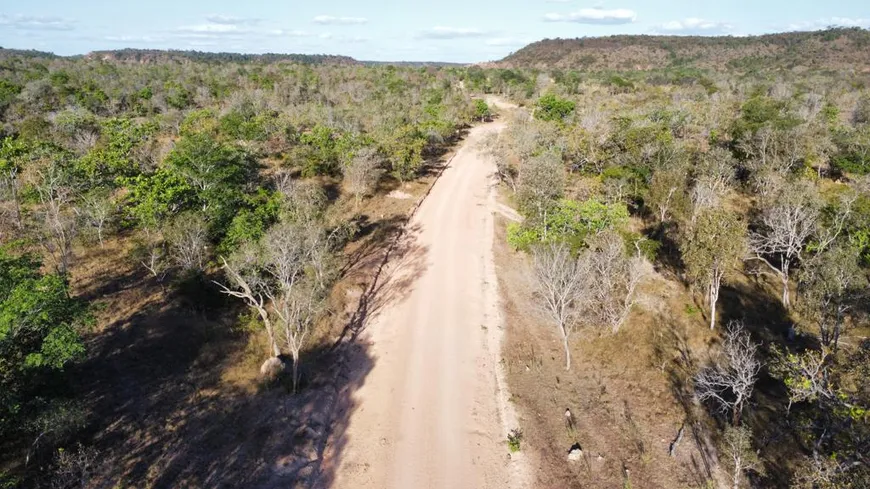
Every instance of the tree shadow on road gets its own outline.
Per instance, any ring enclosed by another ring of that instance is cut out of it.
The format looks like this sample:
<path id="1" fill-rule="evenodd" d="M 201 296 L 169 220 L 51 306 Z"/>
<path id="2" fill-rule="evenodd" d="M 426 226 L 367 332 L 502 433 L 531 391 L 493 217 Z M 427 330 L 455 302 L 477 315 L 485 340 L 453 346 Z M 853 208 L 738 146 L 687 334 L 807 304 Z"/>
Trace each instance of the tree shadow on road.
<path id="1" fill-rule="evenodd" d="M 100 451 L 102 462 L 93 483 L 99 487 L 131 486 L 163 488 L 186 487 L 330 487 L 347 441 L 346 429 L 357 404 L 353 394 L 363 385 L 375 362 L 366 343 L 358 336 L 377 313 L 407 296 L 425 267 L 427 250 L 416 242 L 419 228 L 398 229 L 399 223 L 384 223 L 384 227 L 398 227 L 385 235 L 398 238 L 377 244 L 365 252 L 369 260 L 358 259 L 354 273 L 369 274 L 365 289 L 349 310 L 331 317 L 343 325 L 339 340 L 324 339 L 303 354 L 304 388 L 294 395 L 282 385 L 252 386 L 253 374 L 240 383 L 234 378 L 250 358 L 256 366 L 268 353 L 250 351 L 251 333 L 239 330 L 236 318 L 247 310 L 234 304 L 218 315 L 207 315 L 184 306 L 178 297 L 162 298 L 132 310 L 89 339 L 90 358 L 75 370 L 75 389 L 86 402 L 89 426 L 77 438 Z"/>

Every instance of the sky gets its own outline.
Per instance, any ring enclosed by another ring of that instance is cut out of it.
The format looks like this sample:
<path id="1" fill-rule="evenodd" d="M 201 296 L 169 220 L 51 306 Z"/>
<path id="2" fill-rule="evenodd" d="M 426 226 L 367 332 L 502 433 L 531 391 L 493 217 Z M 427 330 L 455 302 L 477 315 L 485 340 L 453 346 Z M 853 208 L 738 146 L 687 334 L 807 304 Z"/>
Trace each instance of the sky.
<path id="1" fill-rule="evenodd" d="M 739 36 L 784 31 L 821 29 L 831 25 L 870 27 L 870 4 L 865 0 L 778 0 L 672 1 L 610 0 L 589 2 L 580 0 L 385 0 L 377 1 L 355 0 L 284 1 L 249 0 L 0 0 L 0 47 L 34 49 L 65 55 L 82 54 L 95 50 L 131 48 L 200 50 L 212 52 L 342 54 L 362 60 L 479 62 L 497 60 L 531 42 L 546 38 L 569 38 L 626 34 L 731 35 Z"/>

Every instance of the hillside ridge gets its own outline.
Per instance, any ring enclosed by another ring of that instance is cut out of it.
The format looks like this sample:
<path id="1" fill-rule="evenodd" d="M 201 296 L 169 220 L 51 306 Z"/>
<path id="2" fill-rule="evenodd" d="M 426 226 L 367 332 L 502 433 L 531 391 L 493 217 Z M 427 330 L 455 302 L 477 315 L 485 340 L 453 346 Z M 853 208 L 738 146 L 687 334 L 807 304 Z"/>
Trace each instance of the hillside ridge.
<path id="1" fill-rule="evenodd" d="M 506 68 L 524 67 L 548 69 L 626 70 L 651 70 L 677 66 L 688 66 L 716 70 L 735 69 L 749 71 L 762 71 L 779 68 L 792 69 L 799 67 L 809 68 L 870 70 L 870 31 L 859 28 L 830 28 L 825 30 L 809 32 L 790 32 L 741 37 L 729 36 L 619 35 L 604 37 L 589 37 L 569 39 L 545 39 L 529 44 L 490 66 Z"/>

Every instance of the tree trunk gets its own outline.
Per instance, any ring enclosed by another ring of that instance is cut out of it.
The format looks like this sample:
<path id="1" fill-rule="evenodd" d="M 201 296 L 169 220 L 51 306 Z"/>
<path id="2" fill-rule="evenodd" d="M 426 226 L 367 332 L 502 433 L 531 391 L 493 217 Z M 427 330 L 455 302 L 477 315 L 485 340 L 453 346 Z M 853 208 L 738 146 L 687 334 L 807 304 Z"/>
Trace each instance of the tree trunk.
<path id="1" fill-rule="evenodd" d="M 566 371 L 569 371 L 571 366 L 571 358 L 569 345 L 568 341 L 568 337 L 565 335 L 563 335 L 563 345 L 565 350 L 566 360 Z"/>
<path id="2" fill-rule="evenodd" d="M 292 374 L 293 394 L 297 393 L 298 383 L 298 376 L 299 354 L 295 349 L 292 353 L 293 361 L 292 370 Z"/>
<path id="3" fill-rule="evenodd" d="M 783 305 L 786 310 L 790 309 L 790 297 L 788 275 L 786 274 L 782 276 L 783 290 L 782 295 L 782 299 Z"/>
<path id="4" fill-rule="evenodd" d="M 710 322 L 710 326 L 711 330 L 714 329 L 715 325 L 716 315 L 717 297 L 713 298 L 711 293 L 711 301 Z"/>
<path id="5" fill-rule="evenodd" d="M 741 465 L 741 461 L 739 457 L 735 461 L 733 477 L 733 489 L 739 489 L 742 469 Z"/>
<path id="6" fill-rule="evenodd" d="M 716 307 L 718 302 L 719 290 L 719 279 L 714 273 L 713 279 L 709 287 L 709 298 L 708 296 L 710 307 L 710 326 L 711 330 L 715 328 L 716 314 Z"/>

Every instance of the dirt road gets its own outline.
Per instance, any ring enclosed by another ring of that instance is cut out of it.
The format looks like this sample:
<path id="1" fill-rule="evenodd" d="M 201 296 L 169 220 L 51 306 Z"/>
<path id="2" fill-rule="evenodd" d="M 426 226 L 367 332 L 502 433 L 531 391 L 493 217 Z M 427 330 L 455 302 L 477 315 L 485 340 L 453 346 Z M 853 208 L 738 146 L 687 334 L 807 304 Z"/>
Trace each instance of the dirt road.
<path id="1" fill-rule="evenodd" d="M 492 255 L 494 192 L 494 163 L 478 151 L 479 142 L 486 134 L 503 129 L 503 122 L 493 122 L 473 127 L 464 143 L 410 221 L 399 252 L 388 261 L 389 279 L 404 286 L 402 297 L 384 308 L 365 328 L 374 358 L 374 366 L 355 397 L 359 407 L 352 413 L 341 450 L 331 462 L 338 466 L 333 488 L 470 488 L 477 489 L 522 487 L 521 459 L 507 455 L 506 434 L 516 424 L 498 368 L 501 330 L 497 285 Z"/>

